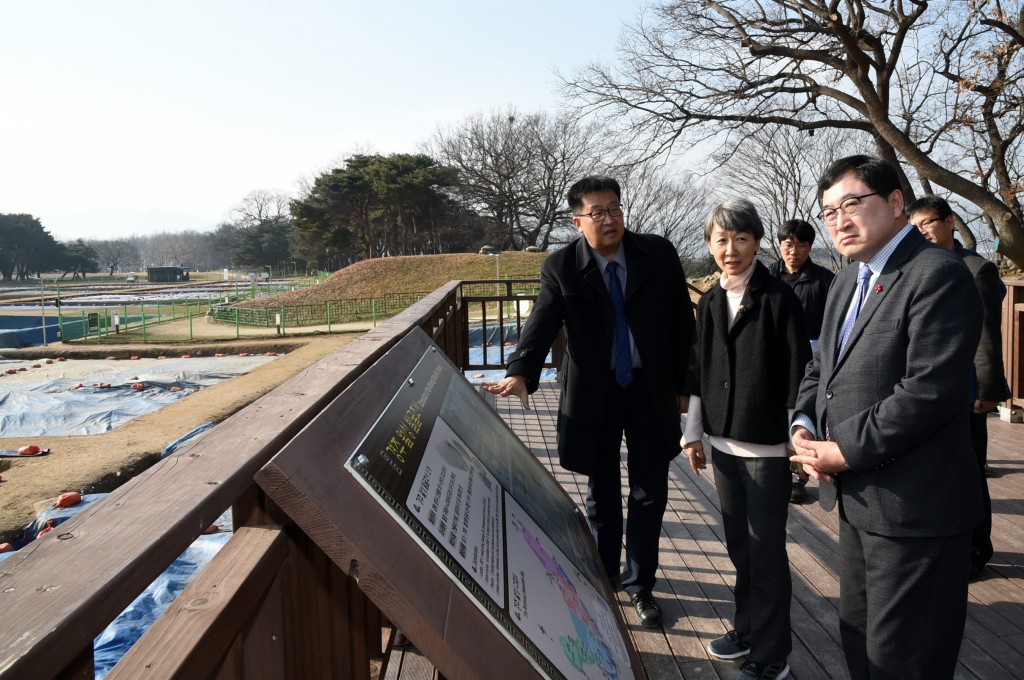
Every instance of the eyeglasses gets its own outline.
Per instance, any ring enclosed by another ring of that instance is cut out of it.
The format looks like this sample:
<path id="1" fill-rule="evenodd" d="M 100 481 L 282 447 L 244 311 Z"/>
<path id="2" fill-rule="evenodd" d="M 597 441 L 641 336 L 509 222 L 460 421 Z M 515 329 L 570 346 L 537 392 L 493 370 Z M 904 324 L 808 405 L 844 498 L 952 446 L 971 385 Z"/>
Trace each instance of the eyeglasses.
<path id="1" fill-rule="evenodd" d="M 853 217 L 857 215 L 862 205 L 862 199 L 867 197 L 880 195 L 878 191 L 850 197 L 841 202 L 839 206 L 835 208 L 826 208 L 819 213 L 818 217 L 823 220 L 826 225 L 831 226 L 835 225 L 838 218 L 838 213 L 841 212 L 849 217 Z"/>
<path id="2" fill-rule="evenodd" d="M 575 215 L 578 217 L 587 217 L 596 222 L 603 222 L 606 216 L 610 216 L 617 219 L 623 215 L 622 204 L 605 209 L 595 210 L 589 213 Z"/>
<path id="3" fill-rule="evenodd" d="M 919 230 L 927 228 L 934 224 L 938 223 L 943 222 L 945 218 L 934 217 L 927 219 L 923 220 L 915 225 Z"/>

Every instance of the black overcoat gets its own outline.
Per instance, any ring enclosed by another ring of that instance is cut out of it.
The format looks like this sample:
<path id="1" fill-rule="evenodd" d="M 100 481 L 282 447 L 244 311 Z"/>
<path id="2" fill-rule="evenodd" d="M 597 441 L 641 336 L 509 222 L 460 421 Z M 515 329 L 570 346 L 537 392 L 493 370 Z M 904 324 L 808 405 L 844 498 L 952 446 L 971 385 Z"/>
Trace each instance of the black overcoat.
<path id="1" fill-rule="evenodd" d="M 559 459 L 565 469 L 589 475 L 598 446 L 601 418 L 608 396 L 614 334 L 614 312 L 608 291 L 592 251 L 582 236 L 547 258 L 541 268 L 541 289 L 535 306 L 525 326 L 517 348 L 509 357 L 506 374 L 524 376 L 530 393 L 536 391 L 543 362 L 560 329 L 566 329 L 567 349 L 559 371 L 561 390 L 557 427 Z M 676 395 L 684 395 L 694 333 L 694 316 L 681 263 L 673 245 L 663 237 L 626 231 L 623 238 L 627 270 L 625 298 L 626 316 L 649 388 L 652 407 L 658 415 L 664 455 L 669 459 L 679 454 L 681 430 Z"/>

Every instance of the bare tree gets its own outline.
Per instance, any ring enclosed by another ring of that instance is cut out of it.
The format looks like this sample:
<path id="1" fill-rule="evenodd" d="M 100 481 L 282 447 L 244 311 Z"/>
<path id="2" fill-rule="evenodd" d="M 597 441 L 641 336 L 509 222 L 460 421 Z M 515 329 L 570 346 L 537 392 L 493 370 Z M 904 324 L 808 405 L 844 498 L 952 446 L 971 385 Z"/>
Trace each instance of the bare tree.
<path id="1" fill-rule="evenodd" d="M 237 226 L 244 228 L 260 224 L 275 223 L 286 223 L 291 221 L 290 208 L 291 197 L 284 192 L 261 189 L 252 191 L 243 198 L 241 202 L 232 209 L 230 215 L 230 221 Z"/>
<path id="2" fill-rule="evenodd" d="M 192 230 L 177 232 L 162 232 L 149 236 L 150 245 L 148 249 L 149 265 L 162 266 L 189 266 L 194 267 L 199 254 L 202 250 L 204 240 L 199 232 Z"/>
<path id="3" fill-rule="evenodd" d="M 619 68 L 593 64 L 564 79 L 569 93 L 585 108 L 617 120 L 631 145 L 656 153 L 681 144 L 688 147 L 712 137 L 725 144 L 748 138 L 752 126 L 786 126 L 805 131 L 833 128 L 861 131 L 871 136 L 878 154 L 898 165 L 902 158 L 919 176 L 970 201 L 991 219 L 1000 236 L 999 251 L 1019 263 L 1024 263 L 1024 234 L 1017 167 L 1024 98 L 1021 94 L 1024 33 L 1021 0 L 954 0 L 930 3 L 917 0 L 678 0 L 653 7 L 625 32 Z M 903 177 L 909 200 L 914 196 L 909 178 Z"/>
<path id="4" fill-rule="evenodd" d="M 133 242 L 128 239 L 109 239 L 107 240 L 91 240 L 86 242 L 95 252 L 99 265 L 108 271 L 108 275 L 112 276 L 117 270 L 125 271 L 134 267 L 139 257 L 139 253 Z"/>
<path id="5" fill-rule="evenodd" d="M 622 186 L 627 228 L 638 233 L 654 233 L 665 237 L 674 244 L 682 259 L 687 260 L 703 257 L 706 253 L 703 234 L 703 224 L 710 207 L 707 190 L 704 182 L 690 173 L 683 171 L 673 171 L 660 163 L 649 162 L 613 169 Z"/>
<path id="6" fill-rule="evenodd" d="M 430 153 L 443 164 L 456 168 L 459 173 L 457 192 L 464 206 L 476 212 L 495 225 L 494 242 L 501 249 L 522 249 L 528 245 L 546 249 L 551 245 L 553 232 L 567 225 L 569 218 L 564 196 L 570 185 L 582 176 L 594 173 L 601 165 L 597 160 L 603 156 L 595 126 L 567 114 L 523 114 L 512 107 L 502 111 L 470 116 L 455 126 L 439 129 L 427 146 Z"/>

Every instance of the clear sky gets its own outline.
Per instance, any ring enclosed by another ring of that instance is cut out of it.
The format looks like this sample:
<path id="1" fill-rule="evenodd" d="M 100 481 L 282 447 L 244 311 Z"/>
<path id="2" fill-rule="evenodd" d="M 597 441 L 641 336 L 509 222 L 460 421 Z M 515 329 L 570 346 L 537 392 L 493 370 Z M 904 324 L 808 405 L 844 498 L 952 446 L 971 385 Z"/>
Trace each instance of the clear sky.
<path id="1" fill-rule="evenodd" d="M 0 213 L 31 213 L 58 239 L 118 237 L 155 231 L 213 227 L 251 190 L 268 189 L 295 192 L 299 178 L 314 176 L 355 150 L 414 153 L 439 125 L 455 123 L 467 116 L 513 105 L 523 112 L 554 111 L 559 101 L 553 69 L 568 70 L 594 60 L 612 62 L 623 25 L 632 21 L 645 3 L 641 0 L 549 0 L 429 2 L 406 0 L 183 0 L 162 3 L 145 0 L 48 0 L 0 3 Z"/>

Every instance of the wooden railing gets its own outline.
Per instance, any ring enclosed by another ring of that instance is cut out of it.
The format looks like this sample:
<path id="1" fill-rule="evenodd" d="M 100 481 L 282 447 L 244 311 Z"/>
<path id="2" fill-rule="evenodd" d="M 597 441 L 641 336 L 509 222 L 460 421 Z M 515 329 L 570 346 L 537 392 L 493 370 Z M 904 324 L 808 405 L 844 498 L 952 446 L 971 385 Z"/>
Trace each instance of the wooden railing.
<path id="1" fill-rule="evenodd" d="M 1004 368 L 1012 399 L 1005 405 L 1019 408 L 1024 406 L 1024 349 L 1024 281 L 1006 281 L 1007 294 L 1004 300 L 1002 315 L 1002 331 Z"/>
<path id="2" fill-rule="evenodd" d="M 229 506 L 234 510 L 235 535 L 112 671 L 111 678 L 241 678 L 245 677 L 370 678 L 371 658 L 380 656 L 389 631 L 376 608 L 360 592 L 356 580 L 349 578 L 272 503 L 252 481 L 255 473 L 350 383 L 413 329 L 422 328 L 456 364 L 465 354 L 466 331 L 460 314 L 461 282 L 450 282 L 399 315 L 307 369 L 209 431 L 204 437 L 145 471 L 44 538 L 32 542 L 0 564 L 0 679 L 93 678 L 93 639 L 153 581 Z"/>

